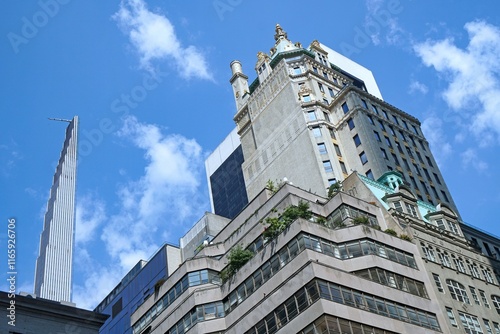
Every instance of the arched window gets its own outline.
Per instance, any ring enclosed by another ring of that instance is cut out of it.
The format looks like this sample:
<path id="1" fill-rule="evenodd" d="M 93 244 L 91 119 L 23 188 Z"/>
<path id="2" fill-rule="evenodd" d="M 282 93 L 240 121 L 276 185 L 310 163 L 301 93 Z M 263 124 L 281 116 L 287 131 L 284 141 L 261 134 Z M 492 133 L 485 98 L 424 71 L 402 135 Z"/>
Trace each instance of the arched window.
<path id="1" fill-rule="evenodd" d="M 500 314 L 500 296 L 492 295 L 491 294 L 491 298 L 493 302 L 494 306 L 496 309 L 498 314 Z"/>
<path id="2" fill-rule="evenodd" d="M 464 286 L 458 282 L 457 282 L 453 280 L 447 279 L 446 282 L 449 289 L 451 295 L 453 299 L 470 304 L 470 301 Z"/>

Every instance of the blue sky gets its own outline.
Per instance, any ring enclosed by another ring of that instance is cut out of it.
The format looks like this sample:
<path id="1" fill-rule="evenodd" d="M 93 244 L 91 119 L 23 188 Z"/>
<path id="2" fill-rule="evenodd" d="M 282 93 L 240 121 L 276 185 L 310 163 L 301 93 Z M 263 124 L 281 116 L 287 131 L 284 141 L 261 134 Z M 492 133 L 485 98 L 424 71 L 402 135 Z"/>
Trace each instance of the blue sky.
<path id="1" fill-rule="evenodd" d="M 77 220 L 75 258 L 74 300 L 79 307 L 93 308 L 139 259 L 148 259 L 163 242 L 177 244 L 179 239 L 209 208 L 203 160 L 233 128 L 234 103 L 229 82 L 231 60 L 239 59 L 251 81 L 255 78 L 254 68 L 258 51 L 268 52 L 274 43 L 274 28 L 277 22 L 287 31 L 289 39 L 307 46 L 316 39 L 373 71 L 385 101 L 419 118 L 450 190 L 466 222 L 498 235 L 497 221 L 500 198 L 499 184 L 500 82 L 500 3 L 492 0 L 474 1 L 413 1 L 407 0 L 315 1 L 315 8 L 307 8 L 304 2 L 225 0 L 171 2 L 153 0 L 93 1 L 42 0 L 26 2 L 9 1 L 0 14 L 0 72 L 2 120 L 0 124 L 0 185 L 3 225 L 13 216 L 17 222 L 17 240 L 18 290 L 32 292 L 35 263 L 48 193 L 64 137 L 65 123 L 49 121 L 47 117 L 70 118 L 80 116 L 80 150 L 77 186 Z M 6 231 L 0 237 L 0 249 L 6 250 Z"/>

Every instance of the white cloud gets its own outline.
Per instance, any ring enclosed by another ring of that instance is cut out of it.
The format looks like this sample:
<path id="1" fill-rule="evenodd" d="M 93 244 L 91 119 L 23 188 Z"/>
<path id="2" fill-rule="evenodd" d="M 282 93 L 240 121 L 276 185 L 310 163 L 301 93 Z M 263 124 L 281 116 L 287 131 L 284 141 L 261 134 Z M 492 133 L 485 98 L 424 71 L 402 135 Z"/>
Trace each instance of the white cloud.
<path id="1" fill-rule="evenodd" d="M 500 134 L 500 29 L 483 21 L 474 21 L 466 24 L 465 28 L 469 36 L 469 44 L 463 49 L 456 46 L 451 38 L 438 41 L 427 41 L 414 46 L 414 50 L 426 66 L 432 66 L 448 83 L 448 87 L 442 94 L 444 100 L 462 119 L 461 123 L 468 124 L 468 129 L 478 138 L 480 145 L 490 144 L 498 141 Z"/>
<path id="2" fill-rule="evenodd" d="M 448 158 L 453 151 L 452 146 L 448 141 L 446 137 L 444 129 L 442 120 L 438 117 L 434 116 L 430 116 L 422 122 L 421 128 L 425 136 L 428 141 L 436 161 L 441 168 L 444 164 L 444 161 Z"/>
<path id="3" fill-rule="evenodd" d="M 462 163 L 464 168 L 468 168 L 470 167 L 474 168 L 477 172 L 482 172 L 488 169 L 488 165 L 485 161 L 480 160 L 475 150 L 474 150 L 470 148 L 462 153 L 461 152 Z"/>
<path id="4" fill-rule="evenodd" d="M 428 93 L 428 87 L 424 84 L 418 81 L 412 81 L 410 84 L 409 88 L 409 92 L 412 93 L 417 92 L 425 95 L 426 94 Z"/>
<path id="5" fill-rule="evenodd" d="M 96 229 L 106 220 L 105 205 L 101 200 L 95 199 L 89 194 L 77 199 L 76 212 L 75 243 L 85 243 L 93 240 Z"/>
<path id="6" fill-rule="evenodd" d="M 387 2 L 386 0 L 366 0 L 367 14 L 365 18 L 364 27 L 365 32 L 368 34 L 373 44 L 377 46 L 384 42 L 388 45 L 394 45 L 399 43 L 402 41 L 404 32 L 399 23 L 396 14 L 403 9 L 400 5 L 397 9 L 392 8 L 391 2 Z M 391 13 L 389 6 L 394 12 Z"/>
<path id="7" fill-rule="evenodd" d="M 145 164 L 144 173 L 141 177 L 120 185 L 117 192 L 116 213 L 106 215 L 104 203 L 89 196 L 83 198 L 79 205 L 77 220 L 78 224 L 77 233 L 82 233 L 76 246 L 75 269 L 84 279 L 74 289 L 74 299 L 79 307 L 92 308 L 100 301 L 139 260 L 147 260 L 173 235 L 177 238 L 199 219 L 208 206 L 204 194 L 200 190 L 200 185 L 203 178 L 203 151 L 196 141 L 179 135 L 165 135 L 158 126 L 139 122 L 135 117 L 130 116 L 124 119 L 124 125 L 118 133 L 121 138 L 130 142 L 136 147 L 144 151 Z M 95 248 L 104 248 L 105 252 L 95 255 Z"/>
<path id="8" fill-rule="evenodd" d="M 144 174 L 140 179 L 131 181 L 120 186 L 118 193 L 120 204 L 120 212 L 109 219 L 101 234 L 111 258 L 118 259 L 122 267 L 130 267 L 138 261 L 149 257 L 166 240 L 158 240 L 164 231 L 171 232 L 173 228 L 185 228 L 186 223 L 190 225 L 204 212 L 200 209 L 206 206 L 204 197 L 200 192 L 200 181 L 202 177 L 203 159 L 202 150 L 195 140 L 187 139 L 179 135 L 164 136 L 158 126 L 140 123 L 135 117 L 129 117 L 125 119 L 123 128 L 118 132 L 119 136 L 130 141 L 139 148 L 145 151 L 145 157 L 147 164 L 144 170 Z"/>
<path id="9" fill-rule="evenodd" d="M 122 0 L 119 10 L 115 13 L 113 17 L 118 23 L 124 32 L 128 35 L 131 42 L 141 57 L 141 67 L 152 72 L 153 69 L 152 60 L 165 60 L 173 61 L 174 66 L 182 77 L 187 79 L 192 78 L 198 78 L 212 80 L 212 76 L 204 55 L 199 49 L 192 45 L 184 47 L 175 32 L 174 27 L 168 18 L 163 15 L 149 11 L 146 4 L 143 0 Z"/>

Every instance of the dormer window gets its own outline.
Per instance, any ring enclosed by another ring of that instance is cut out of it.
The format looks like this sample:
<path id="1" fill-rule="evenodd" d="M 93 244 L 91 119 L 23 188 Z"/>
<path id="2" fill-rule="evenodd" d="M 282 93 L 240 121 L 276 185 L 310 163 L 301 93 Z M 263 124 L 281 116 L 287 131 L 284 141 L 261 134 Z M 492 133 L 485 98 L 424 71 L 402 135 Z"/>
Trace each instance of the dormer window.
<path id="1" fill-rule="evenodd" d="M 395 201 L 397 202 L 393 202 L 393 205 L 396 211 L 403 212 L 403 209 L 400 201 Z"/>
<path id="2" fill-rule="evenodd" d="M 417 215 L 416 207 L 412 204 L 405 202 L 406 210 L 407 208 L 408 214 L 409 214 L 414 217 L 418 218 L 418 213 Z"/>
<path id="3" fill-rule="evenodd" d="M 258 73 L 261 74 L 266 68 L 266 63 L 263 63 L 261 67 L 258 69 Z"/>
<path id="4" fill-rule="evenodd" d="M 298 75 L 302 73 L 301 68 L 299 67 L 294 67 L 293 70 L 294 75 Z"/>
<path id="5" fill-rule="evenodd" d="M 447 222 L 448 227 L 450 231 L 457 235 L 460 235 L 459 229 L 456 223 L 455 223 L 451 221 L 447 220 L 446 222 Z"/>

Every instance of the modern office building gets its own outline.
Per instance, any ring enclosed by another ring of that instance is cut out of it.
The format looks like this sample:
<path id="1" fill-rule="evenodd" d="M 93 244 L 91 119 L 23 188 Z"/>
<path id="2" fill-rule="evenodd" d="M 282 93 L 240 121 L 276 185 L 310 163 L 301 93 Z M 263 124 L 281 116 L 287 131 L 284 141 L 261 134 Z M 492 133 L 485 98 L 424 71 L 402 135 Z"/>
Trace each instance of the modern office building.
<path id="1" fill-rule="evenodd" d="M 127 274 L 116 287 L 112 290 L 94 310 L 95 312 L 109 315 L 109 317 L 100 329 L 99 333 L 104 334 L 127 334 L 132 333 L 130 321 L 130 316 L 148 297 L 157 293 L 158 288 L 168 277 L 171 273 L 175 271 L 181 262 L 180 248 L 166 244 L 159 249 L 148 261 L 142 260 L 137 263 Z"/>
<path id="2" fill-rule="evenodd" d="M 238 135 L 235 128 L 209 156 L 205 162 L 209 193 L 212 212 L 218 215 L 232 219 L 239 213 L 248 202 L 243 174 L 241 167 L 244 161 L 243 153 Z"/>
<path id="3" fill-rule="evenodd" d="M 15 294 L 0 291 L 0 316 L 2 320 L 0 323 L 0 333 L 9 334 L 50 333 L 68 333 L 91 334 L 98 334 L 100 328 L 109 316 L 76 307 L 70 303 L 52 301 L 31 295 Z"/>
<path id="4" fill-rule="evenodd" d="M 75 223 L 75 204 L 77 157 L 78 129 L 78 116 L 75 116 L 69 123 L 66 129 L 66 135 L 58 164 L 55 172 L 45 215 L 43 230 L 41 234 L 39 254 L 36 263 L 34 287 L 34 293 L 39 297 L 55 301 L 63 301 L 72 302 L 72 272 Z"/>

